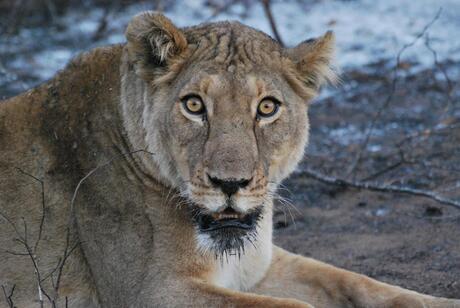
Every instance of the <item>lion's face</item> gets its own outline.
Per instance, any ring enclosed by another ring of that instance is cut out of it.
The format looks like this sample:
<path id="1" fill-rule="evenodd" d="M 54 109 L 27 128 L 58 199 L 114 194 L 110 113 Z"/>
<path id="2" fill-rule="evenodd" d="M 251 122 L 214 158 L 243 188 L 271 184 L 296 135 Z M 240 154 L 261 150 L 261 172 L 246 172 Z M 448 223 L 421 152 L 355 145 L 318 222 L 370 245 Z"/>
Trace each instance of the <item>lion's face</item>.
<path id="1" fill-rule="evenodd" d="M 168 148 L 178 174 L 181 193 L 199 209 L 197 216 L 200 231 L 215 234 L 226 228 L 226 236 L 232 230 L 238 234 L 244 234 L 255 229 L 258 220 L 263 213 L 265 204 L 269 204 L 278 184 L 294 167 L 302 155 L 307 137 L 308 121 L 306 115 L 306 105 L 288 86 L 281 76 L 262 71 L 245 73 L 227 72 L 223 70 L 217 73 L 202 72 L 188 80 L 170 96 L 176 99 L 170 102 L 162 124 L 166 129 Z"/>
<path id="2" fill-rule="evenodd" d="M 242 249 L 245 238 L 251 239 L 257 230 L 258 222 L 270 206 L 278 184 L 293 170 L 302 156 L 308 137 L 307 100 L 311 98 L 328 72 L 327 50 L 322 50 L 325 55 L 318 56 L 314 46 L 324 48 L 322 41 L 302 44 L 295 49 L 284 49 L 266 35 L 237 23 L 213 24 L 179 31 L 163 16 L 145 14 L 135 18 L 127 32 L 130 51 L 139 74 L 151 83 L 144 96 L 145 104 L 142 119 L 146 142 L 149 150 L 156 153 L 155 157 L 162 173 L 180 192 L 187 202 L 199 233 L 206 235 L 209 240 L 207 244 L 221 252 Z M 309 75 L 303 76 L 301 67 L 306 65 L 303 53 L 313 55 Z M 139 33 L 147 34 L 146 30 L 151 32 L 144 42 L 139 42 Z M 146 52 L 149 48 L 158 49 L 157 54 Z M 152 57 L 153 65 L 144 57 Z M 140 31 L 140 26 L 148 28 Z"/>

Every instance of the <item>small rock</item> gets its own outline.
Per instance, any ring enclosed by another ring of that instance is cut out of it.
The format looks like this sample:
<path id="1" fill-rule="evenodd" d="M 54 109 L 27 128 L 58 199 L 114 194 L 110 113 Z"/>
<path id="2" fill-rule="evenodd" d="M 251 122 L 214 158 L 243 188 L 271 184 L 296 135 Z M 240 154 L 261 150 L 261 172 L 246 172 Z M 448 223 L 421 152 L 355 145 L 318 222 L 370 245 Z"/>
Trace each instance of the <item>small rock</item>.
<path id="1" fill-rule="evenodd" d="M 429 206 L 425 209 L 424 216 L 433 217 L 438 217 L 443 215 L 443 213 L 441 209 L 437 207 L 431 206 Z"/>
<path id="2" fill-rule="evenodd" d="M 275 221 L 274 228 L 275 229 L 279 229 L 286 228 L 289 224 L 287 222 L 283 221 L 277 221 L 276 223 Z"/>
<path id="3" fill-rule="evenodd" d="M 379 208 L 381 209 L 377 209 L 375 212 L 375 216 L 376 216 L 380 217 L 385 216 L 389 213 L 389 209 L 383 208 Z"/>

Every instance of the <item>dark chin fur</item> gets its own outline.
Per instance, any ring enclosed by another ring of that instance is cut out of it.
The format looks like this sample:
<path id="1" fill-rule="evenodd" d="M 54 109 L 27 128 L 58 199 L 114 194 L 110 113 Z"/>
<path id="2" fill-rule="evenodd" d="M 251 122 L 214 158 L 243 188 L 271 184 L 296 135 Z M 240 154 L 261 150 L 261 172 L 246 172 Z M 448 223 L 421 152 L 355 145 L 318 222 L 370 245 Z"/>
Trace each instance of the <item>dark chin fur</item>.
<path id="1" fill-rule="evenodd" d="M 193 206 L 191 210 L 194 223 L 196 226 L 198 232 L 208 235 L 212 243 L 210 248 L 215 254 L 216 258 L 227 259 L 228 256 L 235 255 L 239 257 L 245 252 L 245 245 L 249 244 L 256 247 L 257 235 L 257 227 L 259 222 L 263 216 L 263 205 L 260 205 L 247 213 L 241 224 L 233 223 L 228 226 L 220 226 L 202 209 L 197 206 Z"/>

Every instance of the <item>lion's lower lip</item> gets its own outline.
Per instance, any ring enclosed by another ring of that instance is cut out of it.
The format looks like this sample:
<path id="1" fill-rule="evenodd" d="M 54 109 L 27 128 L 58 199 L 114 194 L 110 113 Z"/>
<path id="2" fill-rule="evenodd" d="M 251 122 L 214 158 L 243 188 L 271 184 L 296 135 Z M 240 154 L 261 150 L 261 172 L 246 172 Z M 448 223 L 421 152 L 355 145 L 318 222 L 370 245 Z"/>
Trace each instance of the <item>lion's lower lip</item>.
<path id="1" fill-rule="evenodd" d="M 203 220 L 199 221 L 200 226 L 200 230 L 203 232 L 209 232 L 221 229 L 230 228 L 236 228 L 240 229 L 249 230 L 253 228 L 254 226 L 254 222 L 252 219 L 245 221 L 241 220 L 237 218 L 233 218 L 229 219 L 222 219 L 210 221 L 205 221 Z"/>
<path id="2" fill-rule="evenodd" d="M 259 219 L 261 214 L 259 209 L 258 209 L 243 215 L 241 214 L 224 212 L 224 213 L 203 214 L 199 214 L 196 218 L 197 223 L 199 228 L 201 232 L 210 232 L 219 230 L 224 229 L 239 229 L 242 231 L 249 231 L 255 228 L 256 224 Z"/>

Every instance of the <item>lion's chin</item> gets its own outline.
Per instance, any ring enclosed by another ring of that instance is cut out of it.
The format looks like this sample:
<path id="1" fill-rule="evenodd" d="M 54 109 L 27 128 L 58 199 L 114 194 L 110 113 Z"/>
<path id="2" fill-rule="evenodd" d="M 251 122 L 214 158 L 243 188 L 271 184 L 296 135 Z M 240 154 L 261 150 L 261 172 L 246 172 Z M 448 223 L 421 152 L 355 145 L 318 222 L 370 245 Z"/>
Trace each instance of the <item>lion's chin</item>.
<path id="1" fill-rule="evenodd" d="M 262 217 L 263 206 L 259 206 L 244 214 L 238 213 L 229 207 L 220 213 L 207 213 L 201 210 L 197 209 L 192 217 L 202 238 L 206 238 L 205 249 L 212 251 L 217 256 L 222 256 L 235 255 L 239 256 L 244 252 L 246 244 L 250 244 L 255 246 L 255 242 L 257 239 L 257 229 L 258 223 Z"/>

